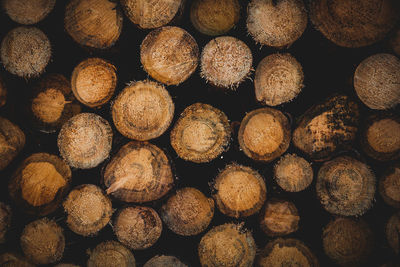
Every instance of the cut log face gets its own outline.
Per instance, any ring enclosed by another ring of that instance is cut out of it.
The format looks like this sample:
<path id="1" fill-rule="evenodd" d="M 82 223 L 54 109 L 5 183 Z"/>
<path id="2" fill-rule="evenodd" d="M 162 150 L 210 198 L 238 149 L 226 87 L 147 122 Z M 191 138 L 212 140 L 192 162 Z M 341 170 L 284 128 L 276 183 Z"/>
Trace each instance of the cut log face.
<path id="1" fill-rule="evenodd" d="M 349 1 L 333 0 L 317 0 L 315 1 L 310 1 L 309 11 L 311 20 L 315 27 L 328 39 L 340 46 L 356 48 L 373 44 L 383 39 L 388 32 L 394 27 L 399 16 L 399 11 L 394 1 L 388 0 L 355 0 Z"/>
<path id="2" fill-rule="evenodd" d="M 234 37 L 228 36 L 221 36 L 223 37 L 218 37 L 210 41 L 203 49 L 201 56 L 201 76 L 208 82 L 217 87 L 223 88 L 234 89 L 249 76 L 252 70 L 253 57 L 250 49 L 244 42 Z"/>
<path id="3" fill-rule="evenodd" d="M 352 100 L 347 96 L 341 95 L 328 98 L 324 103 L 313 106 L 305 112 L 293 134 L 293 144 L 299 149 L 315 161 L 324 161 L 329 159 L 337 153 L 350 147 L 355 139 L 359 124 L 359 111 L 357 103 Z"/>
<path id="4" fill-rule="evenodd" d="M 163 255 L 159 256 L 155 256 L 145 263 L 143 267 L 189 267 L 183 263 L 177 258 L 173 256 L 168 256 Z"/>
<path id="5" fill-rule="evenodd" d="M 105 241 L 96 246 L 89 254 L 90 256 L 87 262 L 87 266 L 90 267 L 108 266 L 113 267 L 136 267 L 136 264 L 134 256 L 130 250 L 120 243 L 116 241 Z"/>
<path id="6" fill-rule="evenodd" d="M 111 47 L 119 38 L 122 28 L 123 16 L 119 9 L 116 2 L 107 0 L 70 0 L 66 8 L 64 23 L 67 33 L 80 45 L 98 49 L 105 49 Z"/>
<path id="7" fill-rule="evenodd" d="M 289 234 L 294 232 L 298 230 L 299 226 L 300 217 L 297 210 L 296 206 L 291 202 L 283 200 L 276 199 L 272 199 L 267 202 L 260 218 L 260 225 L 262 230 L 269 236 L 281 236 Z"/>
<path id="8" fill-rule="evenodd" d="M 113 213 L 111 200 L 105 195 L 101 188 L 91 184 L 85 184 L 76 187 L 70 192 L 63 204 L 64 210 L 67 214 L 67 223 L 70 229 L 77 234 L 84 236 L 90 236 L 95 234 L 105 227 L 109 222 Z"/>
<path id="9" fill-rule="evenodd" d="M 228 119 L 223 112 L 207 104 L 195 103 L 187 108 L 183 111 L 171 132 L 171 144 L 178 155 L 182 159 L 198 163 L 210 162 L 212 160 L 216 158 L 222 153 L 227 150 L 231 135 L 231 131 Z"/>
<path id="10" fill-rule="evenodd" d="M 98 115 L 93 113 L 81 113 L 74 116 L 63 125 L 59 133 L 57 142 L 60 153 L 62 157 L 71 167 L 83 169 L 88 169 L 96 167 L 108 157 L 111 150 L 113 133 L 111 127 L 107 121 Z"/>
<path id="11" fill-rule="evenodd" d="M 154 30 L 147 35 L 141 44 L 140 51 L 141 62 L 145 71 L 153 78 L 158 81 L 167 85 L 178 85 L 187 80 L 197 68 L 199 57 L 199 49 L 196 41 L 188 32 L 181 28 L 177 27 L 166 26 Z"/>
<path id="12" fill-rule="evenodd" d="M 18 254 L 11 252 L 7 252 L 0 255 L 0 265 L 4 267 L 35 267 L 34 265 L 30 263 L 22 256 Z"/>
<path id="13" fill-rule="evenodd" d="M 54 155 L 43 153 L 37 153 L 30 156 L 24 160 L 11 179 L 9 185 L 9 191 L 11 196 L 16 203 L 24 212 L 41 216 L 46 215 L 56 210 L 68 191 L 72 176 L 70 168 L 62 159 Z"/>
<path id="14" fill-rule="evenodd" d="M 71 90 L 70 82 L 61 74 L 49 74 L 40 80 L 33 89 L 33 96 L 30 100 L 29 112 L 30 114 L 33 127 L 47 133 L 52 133 L 61 128 L 64 123 L 72 117 L 80 113 L 81 109 L 80 105 L 77 102 Z"/>
<path id="15" fill-rule="evenodd" d="M 256 98 L 258 101 L 265 105 L 272 106 L 276 106 L 293 100 L 301 91 L 303 87 L 303 82 L 304 76 L 302 67 L 298 61 L 294 57 L 289 54 L 280 54 L 276 53 L 265 57 L 259 64 L 256 69 L 254 83 Z"/>
<path id="16" fill-rule="evenodd" d="M 274 176 L 277 183 L 280 187 L 286 191 L 291 192 L 297 192 L 301 191 L 305 189 L 312 183 L 313 179 L 313 170 L 309 162 L 308 163 L 305 159 L 294 154 L 286 154 L 275 164 L 274 169 Z"/>
<path id="17" fill-rule="evenodd" d="M 9 206 L 2 202 L 0 202 L 0 244 L 1 244 L 5 243 L 6 239 L 6 235 L 9 229 L 11 224 L 11 220 L 12 216 L 11 209 Z M 0 261 L 1 264 L 1 259 Z"/>
<path id="18" fill-rule="evenodd" d="M 239 20 L 240 16 L 240 5 L 238 0 L 221 0 L 217 1 L 211 0 L 195 0 L 192 4 L 190 11 L 190 19 L 194 27 L 200 32 L 204 34 L 212 36 L 225 34 L 234 27 Z"/>
<path id="19" fill-rule="evenodd" d="M 157 200 L 164 196 L 174 186 L 174 179 L 169 160 L 163 151 L 156 146 L 146 142 L 141 142 L 131 141 L 122 147 L 107 165 L 103 175 L 103 182 L 106 188 L 107 193 L 122 201 L 128 202 L 141 203 Z"/>
<path id="20" fill-rule="evenodd" d="M 214 214 L 214 201 L 210 198 L 208 198 L 201 192 L 195 188 L 187 187 L 176 191 L 175 195 L 172 195 L 162 207 L 161 210 L 161 218 L 171 231 L 179 235 L 188 236 L 196 235 L 204 231 L 210 223 Z"/>
<path id="21" fill-rule="evenodd" d="M 393 115 L 374 115 L 366 119 L 365 125 L 361 136 L 361 141 L 362 147 L 366 154 L 371 157 L 377 160 L 382 161 L 386 161 L 398 159 L 400 156 L 400 117 Z"/>
<path id="22" fill-rule="evenodd" d="M 44 71 L 51 58 L 51 45 L 47 36 L 40 29 L 33 27 L 27 27 L 23 26 L 12 29 L 2 40 L 0 53 L 2 62 L 6 70 L 13 74 L 23 78 L 28 78 L 40 76 Z"/>
<path id="23" fill-rule="evenodd" d="M 162 135 L 170 125 L 172 121 L 174 113 L 174 104 L 170 95 L 163 85 L 150 81 L 139 81 L 130 84 L 118 95 L 113 104 L 112 109 L 112 115 L 114 124 L 120 133 L 131 139 L 144 141 L 156 138 Z"/>
<path id="24" fill-rule="evenodd" d="M 26 225 L 24 229 L 20 239 L 21 243 L 21 247 L 26 257 L 31 261 L 36 264 L 48 264 L 56 262 L 62 258 L 64 252 L 65 244 L 65 238 L 63 233 L 63 229 L 53 221 L 48 220 L 47 218 L 43 218 L 32 222 L 30 224 Z"/>
<path id="25" fill-rule="evenodd" d="M 10 18 L 14 21 L 18 23 L 28 25 L 37 23 L 42 20 L 52 11 L 55 6 L 56 0 L 4 0 L 2 4 L 5 11 Z"/>
<path id="26" fill-rule="evenodd" d="M 302 0 L 252 0 L 249 4 L 247 10 L 248 14 L 247 21 L 247 30 L 256 42 L 268 46 L 280 48 L 288 47 L 300 37 L 306 29 L 307 23 L 307 13 Z"/>
<path id="27" fill-rule="evenodd" d="M 256 171 L 248 167 L 234 164 L 226 166 L 224 170 L 220 172 L 214 182 L 213 190 L 215 191 L 213 197 L 219 210 L 225 215 L 237 218 L 251 216 L 260 210 L 266 199 L 266 187 L 265 182 L 261 175 Z"/>
<path id="28" fill-rule="evenodd" d="M 117 84 L 117 80 L 116 67 L 112 64 L 105 60 L 100 58 L 90 58 L 81 62 L 74 68 L 71 79 L 71 84 L 72 90 L 76 98 L 83 104 L 90 107 L 100 107 L 109 101 L 113 95 Z"/>
<path id="29" fill-rule="evenodd" d="M 400 208 L 400 164 L 395 164 L 391 166 L 390 166 L 383 176 L 381 178 L 379 182 L 379 190 L 382 197 L 385 202 L 389 205 L 395 208 Z"/>
<path id="30" fill-rule="evenodd" d="M 400 59 L 394 55 L 381 53 L 382 54 L 376 54 L 369 57 L 362 61 L 358 66 L 354 74 L 354 87 L 358 96 L 365 105 L 372 109 L 383 110 L 393 108 L 400 103 Z"/>
<path id="31" fill-rule="evenodd" d="M 394 214 L 393 214 L 388 221 L 385 228 L 386 232 L 386 237 L 389 244 L 396 254 L 400 254 L 400 213 L 398 212 Z"/>
<path id="32" fill-rule="evenodd" d="M 157 241 L 161 235 L 162 229 L 162 222 L 158 214 L 154 209 L 147 207 L 133 206 L 135 207 L 128 207 L 120 210 L 114 222 L 114 231 L 119 241 L 131 249 L 136 250 L 142 250 L 153 246 Z"/>
<path id="33" fill-rule="evenodd" d="M 317 259 L 312 252 L 302 241 L 295 239 L 285 239 L 279 238 L 269 242 L 259 255 L 257 256 L 256 265 L 257 267 L 284 266 L 290 266 L 313 267 L 319 267 L 319 263 Z"/>
<path id="34" fill-rule="evenodd" d="M 343 156 L 334 159 L 325 163 L 319 170 L 316 186 L 317 193 L 321 203 L 326 210 L 333 214 L 348 216 L 358 216 L 364 214 L 367 210 L 371 208 L 375 192 L 375 175 L 366 164 L 347 156 Z"/>
<path id="35" fill-rule="evenodd" d="M 365 266 L 361 264 L 368 262 L 367 260 L 371 253 L 373 248 L 373 234 L 369 226 L 364 221 L 345 218 L 338 218 L 328 224 L 323 231 L 322 238 L 324 250 L 327 256 L 333 260 L 338 264 L 342 266 Z"/>
<path id="36" fill-rule="evenodd" d="M 252 236 L 251 233 L 242 228 L 240 225 L 230 224 L 223 224 L 225 225 L 220 225 L 213 228 L 202 237 L 198 249 L 199 256 L 201 265 L 211 267 L 228 267 L 232 266 L 243 267 L 248 267 L 253 266 L 254 259 L 256 254 L 256 245 Z"/>
<path id="37" fill-rule="evenodd" d="M 0 170 L 5 169 L 8 165 L 19 153 L 25 145 L 25 135 L 18 126 L 11 122 L 7 119 L 0 117 Z"/>
<path id="38" fill-rule="evenodd" d="M 288 149 L 291 138 L 291 131 L 288 119 L 283 113 L 278 110 L 270 108 L 260 108 L 262 109 L 257 109 L 250 112 L 245 116 L 241 123 L 238 136 L 240 147 L 247 156 L 258 161 L 269 162 L 279 157 Z"/>
<path id="39" fill-rule="evenodd" d="M 122 0 L 121 4 L 127 17 L 131 20 L 130 21 L 142 29 L 152 29 L 161 27 L 166 25 L 170 23 L 180 12 L 183 8 L 184 4 L 184 0 Z"/>

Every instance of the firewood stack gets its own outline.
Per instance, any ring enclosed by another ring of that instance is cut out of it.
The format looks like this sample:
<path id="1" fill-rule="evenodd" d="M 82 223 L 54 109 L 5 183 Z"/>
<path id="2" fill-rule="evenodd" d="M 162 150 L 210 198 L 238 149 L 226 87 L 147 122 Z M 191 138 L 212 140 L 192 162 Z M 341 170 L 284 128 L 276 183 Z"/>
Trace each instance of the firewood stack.
<path id="1" fill-rule="evenodd" d="M 397 0 L 192 0 L 1 0 L 0 26 L 0 266 L 146 266 L 262 267 L 295 266 L 307 267 L 330 266 L 400 266 L 400 60 L 399 56 L 400 4 Z"/>

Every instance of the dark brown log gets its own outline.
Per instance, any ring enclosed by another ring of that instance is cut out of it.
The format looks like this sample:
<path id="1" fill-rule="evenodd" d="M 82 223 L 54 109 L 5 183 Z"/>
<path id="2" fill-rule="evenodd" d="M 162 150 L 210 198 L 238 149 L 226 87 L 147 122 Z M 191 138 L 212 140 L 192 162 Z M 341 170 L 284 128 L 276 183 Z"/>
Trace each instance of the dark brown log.
<path id="1" fill-rule="evenodd" d="M 195 103 L 187 108 L 183 111 L 171 132 L 171 144 L 178 155 L 182 159 L 198 163 L 210 162 L 212 160 L 216 158 L 222 153 L 227 150 L 230 141 L 231 131 L 228 119 L 223 112 L 207 104 Z"/>
<path id="2" fill-rule="evenodd" d="M 387 204 L 392 206 L 395 208 L 400 208 L 400 164 L 398 163 L 389 167 L 379 181 L 379 191 L 382 197 Z"/>
<path id="3" fill-rule="evenodd" d="M 147 80 L 145 81 L 132 82 L 117 96 L 112 105 L 112 114 L 114 125 L 120 133 L 129 138 L 137 140 L 144 141 L 156 138 L 162 135 L 170 125 L 174 115 L 174 104 L 171 97 L 166 89 L 163 85 Z"/>
<path id="4" fill-rule="evenodd" d="M 159 256 L 155 256 L 145 263 L 143 267 L 188 267 L 188 266 L 184 264 L 177 258 L 173 256 L 168 256 L 163 255 Z"/>
<path id="5" fill-rule="evenodd" d="M 300 217 L 297 210 L 296 206 L 292 202 L 278 199 L 272 199 L 267 201 L 261 216 L 260 217 L 260 225 L 262 230 L 269 236 L 280 236 L 287 235 L 294 232 L 298 230 L 299 226 Z"/>
<path id="6" fill-rule="evenodd" d="M 238 136 L 240 147 L 247 156 L 258 161 L 269 162 L 279 157 L 288 149 L 291 138 L 291 131 L 289 121 L 285 115 L 281 111 L 270 108 L 260 108 L 247 113 L 241 123 Z"/>
<path id="7" fill-rule="evenodd" d="M 2 202 L 0 202 L 0 244 L 1 244 L 5 243 L 6 239 L 6 236 L 11 224 L 11 220 L 12 216 L 11 208 L 9 206 Z M 1 263 L 1 259 L 0 261 Z"/>
<path id="8" fill-rule="evenodd" d="M 27 27 L 23 26 L 12 29 L 3 39 L 1 45 L 1 60 L 6 70 L 13 74 L 23 78 L 27 78 L 39 76 L 43 73 L 51 57 L 51 45 L 49 40 L 45 34 L 40 29 L 33 27 Z"/>
<path id="9" fill-rule="evenodd" d="M 105 49 L 111 47 L 119 38 L 122 28 L 123 17 L 115 1 L 103 0 L 70 0 L 66 8 L 64 20 L 64 25 L 67 32 L 79 45 L 100 49 Z"/>
<path id="10" fill-rule="evenodd" d="M 58 264 L 54 267 L 79 267 L 81 266 L 73 264 L 65 263 L 61 263 L 59 264 Z"/>
<path id="11" fill-rule="evenodd" d="M 32 222 L 25 226 L 22 234 L 20 239 L 21 243 L 21 247 L 26 257 L 31 261 L 36 264 L 48 264 L 56 262 L 62 258 L 64 252 L 65 244 L 65 238 L 63 233 L 63 229 L 53 221 L 46 218 L 44 218 Z"/>
<path id="12" fill-rule="evenodd" d="M 394 251 L 396 254 L 400 254 L 400 213 L 396 212 L 391 216 L 386 225 L 385 231 L 387 240 L 390 246 Z"/>
<path id="13" fill-rule="evenodd" d="M 240 16 L 240 5 L 238 0 L 221 0 L 217 1 L 211 0 L 194 0 L 191 6 L 190 13 L 190 19 L 194 27 L 200 32 L 204 34 L 212 36 L 225 34 L 234 27 L 239 20 Z"/>
<path id="14" fill-rule="evenodd" d="M 379 53 L 371 56 L 363 60 L 358 66 L 354 74 L 354 87 L 357 94 L 361 101 L 370 108 L 381 110 L 393 108 L 400 103 L 400 59 L 392 54 Z"/>
<path id="15" fill-rule="evenodd" d="M 18 126 L 14 124 L 7 119 L 0 117 L 0 171 L 6 168 L 9 163 L 14 159 L 23 148 L 25 144 L 25 135 Z"/>
<path id="16" fill-rule="evenodd" d="M 274 176 L 275 180 L 280 187 L 285 190 L 291 192 L 297 192 L 301 191 L 305 189 L 312 183 L 313 177 L 313 170 L 309 162 L 307 162 L 304 158 L 300 157 L 295 154 L 286 154 L 275 164 L 274 169 Z"/>
<path id="17" fill-rule="evenodd" d="M 173 21 L 183 10 L 185 0 L 122 0 L 121 0 L 121 4 L 124 10 L 125 14 L 131 21 L 133 23 L 142 29 L 151 29 L 161 27 L 166 25 Z"/>
<path id="18" fill-rule="evenodd" d="M 18 254 L 11 252 L 6 252 L 0 255 L 0 265 L 4 267 L 34 267 L 36 266 L 30 263 L 22 256 Z"/>
<path id="19" fill-rule="evenodd" d="M 134 256 L 130 250 L 123 245 L 118 242 L 114 241 L 105 241 L 96 246 L 92 251 L 89 251 L 90 258 L 88 259 L 87 264 L 88 267 L 135 267 L 136 265 Z"/>
<path id="20" fill-rule="evenodd" d="M 114 222 L 114 231 L 119 241 L 131 249 L 136 250 L 142 250 L 153 246 L 161 236 L 162 228 L 162 222 L 158 214 L 154 209 L 147 207 L 134 206 L 125 208 L 119 211 Z"/>
<path id="21" fill-rule="evenodd" d="M 214 267 L 229 267 L 233 266 L 242 267 L 252 267 L 256 253 L 256 245 L 250 232 L 249 232 L 240 225 L 232 224 L 223 224 L 225 225 L 220 225 L 213 228 L 202 237 L 198 249 L 201 266 Z"/>
<path id="22" fill-rule="evenodd" d="M 33 90 L 33 95 L 30 101 L 29 109 L 29 113 L 31 116 L 33 127 L 45 132 L 50 133 L 60 129 L 64 123 L 76 114 L 80 113 L 81 109 L 80 105 L 77 102 L 71 90 L 70 82 L 61 74 L 49 74 L 40 80 Z"/>
<path id="23" fill-rule="evenodd" d="M 223 88 L 236 89 L 242 81 L 248 78 L 252 70 L 252 66 L 253 58 L 252 53 L 248 46 L 242 41 L 234 37 L 228 36 L 221 36 L 223 37 L 218 37 L 210 41 L 203 49 L 201 56 L 201 71 L 200 75 L 208 82 L 214 86 Z"/>
<path id="24" fill-rule="evenodd" d="M 310 14 L 310 18 L 315 27 L 328 39 L 340 46 L 347 47 L 361 47 L 373 44 L 383 39 L 388 32 L 393 28 L 399 16 L 399 11 L 396 7 L 395 1 L 389 0 L 354 0 L 350 1 L 332 0 L 316 0 L 310 2 L 309 10 Z"/>
<path id="25" fill-rule="evenodd" d="M 72 90 L 76 98 L 83 104 L 90 107 L 99 107 L 107 103 L 113 95 L 117 84 L 117 70 L 115 66 L 106 60 L 99 58 L 88 58 L 80 63 L 74 68 L 71 79 L 71 84 Z"/>
<path id="26" fill-rule="evenodd" d="M 390 44 L 394 53 L 400 56 L 400 26 L 396 31 L 392 37 L 390 41 Z"/>
<path id="27" fill-rule="evenodd" d="M 9 192 L 12 198 L 21 209 L 26 213 L 44 216 L 56 210 L 67 193 L 71 180 L 71 171 L 68 165 L 60 158 L 54 155 L 43 153 L 35 153 L 25 159 L 13 175 L 9 183 Z"/>
<path id="28" fill-rule="evenodd" d="M 18 23 L 28 25 L 37 23 L 45 18 L 53 9 L 57 0 L 3 0 L 2 3 L 4 9 L 8 16 L 14 21 Z"/>
<path id="29" fill-rule="evenodd" d="M 339 265 L 344 266 L 365 266 L 366 262 L 372 251 L 374 243 L 373 240 L 373 233 L 367 224 L 363 221 L 346 218 L 338 218 L 329 223 L 325 228 L 322 235 L 323 247 L 326 254 Z"/>
<path id="30" fill-rule="evenodd" d="M 66 222 L 71 230 L 79 235 L 88 236 L 94 235 L 108 224 L 113 213 L 111 200 L 109 199 L 99 187 L 91 184 L 85 184 L 76 187 L 70 192 L 63 204 L 64 210 L 67 214 L 67 218 Z"/>
<path id="31" fill-rule="evenodd" d="M 140 50 L 141 62 L 145 71 L 153 78 L 158 81 L 167 85 L 178 85 L 187 80 L 197 68 L 199 57 L 199 49 L 195 39 L 186 31 L 184 29 L 177 27 L 166 26 L 155 30 L 154 30 L 148 34 L 141 44 Z"/>
<path id="32" fill-rule="evenodd" d="M 377 160 L 382 161 L 394 160 L 400 157 L 400 116 L 392 115 L 375 115 L 368 117 L 365 121 L 364 128 L 362 133 L 361 140 L 362 147 L 366 154 L 373 158 Z"/>
<path id="33" fill-rule="evenodd" d="M 319 267 L 319 263 L 317 259 L 310 249 L 301 241 L 296 239 L 285 239 L 279 238 L 272 241 L 271 240 L 257 257 L 256 267 L 287 266 L 315 267 Z"/>
<path id="34" fill-rule="evenodd" d="M 263 177 L 256 171 L 249 167 L 233 164 L 232 164 L 225 167 L 217 176 L 213 184 L 213 188 L 214 192 L 213 197 L 219 210 L 225 215 L 237 218 L 250 216 L 258 212 L 263 205 L 266 199 L 266 186 Z"/>
<path id="35" fill-rule="evenodd" d="M 364 214 L 367 210 L 371 208 L 375 192 L 375 175 L 366 164 L 347 156 L 342 156 L 327 162 L 319 169 L 316 187 L 317 194 L 321 203 L 326 210 L 333 214 L 348 216 L 358 216 Z"/>
<path id="36" fill-rule="evenodd" d="M 106 188 L 107 193 L 122 201 L 128 202 L 141 203 L 157 200 L 164 196 L 174 185 L 174 179 L 169 161 L 163 150 L 152 144 L 145 142 L 141 142 L 131 141 L 122 147 L 105 168 L 103 176 L 103 182 Z"/>
<path id="37" fill-rule="evenodd" d="M 306 29 L 307 23 L 307 13 L 302 0 L 253 0 L 248 4 L 247 30 L 256 42 L 265 45 L 280 48 L 288 47 L 300 37 Z"/>
<path id="38" fill-rule="evenodd" d="M 113 133 L 111 127 L 107 121 L 98 115 L 93 113 L 81 113 L 73 117 L 63 125 L 59 133 L 57 142 L 60 153 L 63 158 L 71 167 L 83 169 L 88 169 L 96 167 L 108 157 L 111 150 Z"/>
<path id="39" fill-rule="evenodd" d="M 169 229 L 173 231 L 174 233 L 185 236 L 189 236 L 196 235 L 204 231 L 210 223 L 214 214 L 214 203 L 213 199 L 207 197 L 200 191 L 195 188 L 189 187 L 176 190 L 176 193 L 169 198 L 166 203 L 162 206 L 160 214 L 162 219 Z"/>
<path id="40" fill-rule="evenodd" d="M 256 99 L 264 105 L 272 106 L 276 106 L 293 100 L 301 91 L 303 87 L 303 81 L 304 77 L 302 67 L 298 61 L 294 57 L 289 54 L 281 54 L 277 53 L 265 57 L 259 64 L 256 69 L 254 83 Z"/>
<path id="41" fill-rule="evenodd" d="M 321 161 L 328 160 L 337 153 L 350 147 L 355 140 L 359 122 L 359 111 L 357 103 L 352 100 L 347 96 L 343 95 L 338 95 L 329 98 L 325 101 L 312 107 L 306 111 L 300 120 L 297 127 L 293 133 L 293 144 L 299 149 L 308 155 L 312 159 L 316 161 Z"/>

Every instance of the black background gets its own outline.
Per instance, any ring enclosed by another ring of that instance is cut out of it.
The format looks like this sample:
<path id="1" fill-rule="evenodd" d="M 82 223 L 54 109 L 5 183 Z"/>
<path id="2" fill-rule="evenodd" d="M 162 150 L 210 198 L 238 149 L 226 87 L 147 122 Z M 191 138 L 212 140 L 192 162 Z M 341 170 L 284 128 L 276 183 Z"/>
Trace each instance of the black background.
<path id="1" fill-rule="evenodd" d="M 272 168 L 275 162 L 267 164 L 254 162 L 245 156 L 239 149 L 237 139 L 238 124 L 246 113 L 262 106 L 255 101 L 253 82 L 249 79 L 242 83 L 236 91 L 225 91 L 213 88 L 199 77 L 199 68 L 183 85 L 167 87 L 175 103 L 175 113 L 173 125 L 184 108 L 196 102 L 208 103 L 224 111 L 234 126 L 234 132 L 229 150 L 208 164 L 196 164 L 180 160 L 170 145 L 169 138 L 170 129 L 160 137 L 150 141 L 164 149 L 171 158 L 177 179 L 176 189 L 187 186 L 196 187 L 207 195 L 211 194 L 209 184 L 226 164 L 233 162 L 253 167 L 264 176 L 267 186 L 267 199 L 278 197 L 293 201 L 297 207 L 301 218 L 299 230 L 287 237 L 297 238 L 306 243 L 317 256 L 322 266 L 335 266 L 323 253 L 321 235 L 324 226 L 334 218 L 321 207 L 315 192 L 315 177 L 311 186 L 304 191 L 296 193 L 287 193 L 280 189 L 272 179 Z M 328 41 L 309 23 L 302 37 L 288 49 L 280 50 L 257 45 L 247 33 L 245 23 L 247 1 L 242 1 L 241 18 L 237 26 L 226 34 L 239 38 L 249 46 L 253 54 L 253 69 L 266 56 L 276 52 L 289 52 L 302 64 L 305 75 L 304 90 L 293 102 L 276 107 L 296 119 L 309 107 L 335 93 L 343 93 L 353 97 L 360 103 L 363 118 L 377 112 L 368 109 L 357 99 L 352 84 L 352 77 L 355 69 L 362 60 L 371 55 L 382 52 L 393 53 L 386 39 L 372 46 L 355 49 L 341 48 Z M 122 32 L 118 42 L 111 48 L 105 51 L 96 51 L 81 47 L 72 40 L 64 30 L 63 24 L 65 1 L 58 0 L 54 9 L 46 19 L 35 25 L 47 34 L 51 42 L 53 51 L 52 58 L 46 69 L 46 73 L 61 73 L 69 79 L 74 67 L 81 61 L 89 57 L 97 56 L 110 60 L 118 69 L 118 86 L 115 94 L 121 91 L 128 82 L 150 78 L 141 67 L 139 53 L 140 44 L 149 31 L 137 29 L 125 16 Z M 33 86 L 37 80 L 25 80 L 9 74 L 1 65 L 1 74 L 8 89 L 8 97 L 6 106 L 0 109 L 0 115 L 8 118 L 20 126 L 27 136 L 26 146 L 16 159 L 0 175 L 0 200 L 10 204 L 13 210 L 13 226 L 7 237 L 7 243 L 0 245 L 0 252 L 9 251 L 21 251 L 19 245 L 19 237 L 24 225 L 38 218 L 26 215 L 13 204 L 8 195 L 7 188 L 8 181 L 12 173 L 23 159 L 36 152 L 47 152 L 59 155 L 56 143 L 57 133 L 51 134 L 42 133 L 32 128 L 24 111 Z M 197 247 L 203 234 L 192 237 L 182 237 L 173 233 L 165 225 L 161 237 L 154 246 L 146 250 L 133 252 L 139 266 L 143 265 L 150 258 L 158 254 L 174 255 L 190 266 L 199 266 Z M 62 261 L 85 266 L 88 257 L 85 250 L 93 248 L 102 241 L 116 239 L 110 223 L 94 237 L 84 238 L 70 231 L 66 225 L 62 207 L 47 217 L 55 219 L 65 230 L 66 246 Z M 366 266 L 378 266 L 390 260 L 394 260 L 395 256 L 387 243 L 384 232 L 384 225 L 395 210 L 384 203 L 380 195 L 376 193 L 373 208 L 361 217 L 369 224 L 375 235 L 375 248 Z M 213 226 L 229 222 L 245 222 L 245 227 L 251 230 L 260 250 L 270 239 L 258 228 L 258 214 L 245 219 L 235 220 L 223 215 L 216 209 L 215 215 L 207 231 Z M 85 183 L 100 184 L 101 170 L 107 161 L 92 170 L 73 170 L 72 182 L 74 186 Z M 183 16 L 174 24 L 185 29 L 194 36 L 201 50 L 212 38 L 201 34 L 194 29 L 189 20 L 190 1 L 187 1 Z M 376 174 L 378 178 L 391 162 L 377 163 L 363 154 L 357 141 L 352 151 L 343 152 L 369 164 Z M 0 40 L 10 30 L 18 26 L 1 10 L 0 17 Z M 104 117 L 111 123 L 110 103 L 99 109 L 82 108 L 86 112 L 94 112 Z M 114 129 L 112 156 L 117 152 L 118 148 L 130 140 L 123 137 Z M 146 204 L 158 210 L 165 199 Z M 113 201 L 113 208 L 118 209 L 126 204 Z M 288 151 L 304 156 L 291 145 Z M 314 175 L 318 171 L 320 163 L 313 163 Z M 399 113 L 399 107 L 391 112 Z"/>

